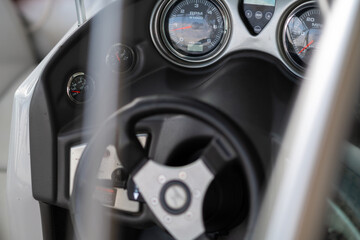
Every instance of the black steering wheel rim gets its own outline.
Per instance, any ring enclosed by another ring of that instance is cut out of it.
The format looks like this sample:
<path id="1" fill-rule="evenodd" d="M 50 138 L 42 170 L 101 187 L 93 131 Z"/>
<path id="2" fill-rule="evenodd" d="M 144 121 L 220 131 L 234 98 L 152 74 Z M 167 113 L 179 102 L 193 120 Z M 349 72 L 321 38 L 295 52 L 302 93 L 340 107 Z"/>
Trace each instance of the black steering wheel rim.
<path id="1" fill-rule="evenodd" d="M 170 114 L 178 114 L 190 116 L 207 124 L 226 137 L 228 141 L 239 156 L 239 163 L 245 175 L 247 185 L 249 193 L 249 216 L 247 222 L 247 230 L 246 237 L 250 237 L 254 226 L 260 204 L 260 188 L 264 177 L 260 161 L 252 147 L 250 142 L 237 125 L 228 117 L 212 107 L 200 101 L 184 97 L 164 96 L 151 96 L 137 99 L 112 114 L 89 143 L 82 156 L 82 160 L 79 164 L 74 183 L 73 192 L 71 202 L 72 215 L 75 227 L 76 228 L 80 227 L 78 223 L 81 217 L 81 212 L 79 206 L 86 195 L 83 194 L 88 184 L 88 178 L 95 175 L 100 163 L 96 163 L 95 159 L 101 159 L 101 148 L 105 149 L 108 144 L 115 143 L 117 148 L 120 160 L 125 170 L 130 174 L 135 172 L 146 158 L 145 152 L 136 138 L 135 125 L 141 120 L 155 115 Z M 153 220 L 153 216 L 149 218 L 149 210 L 145 207 L 141 213 L 137 215 L 120 214 L 115 217 L 124 222 L 148 225 Z M 129 159 L 129 161 L 124 161 L 124 159 Z M 111 211 L 106 211 L 112 215 Z"/>

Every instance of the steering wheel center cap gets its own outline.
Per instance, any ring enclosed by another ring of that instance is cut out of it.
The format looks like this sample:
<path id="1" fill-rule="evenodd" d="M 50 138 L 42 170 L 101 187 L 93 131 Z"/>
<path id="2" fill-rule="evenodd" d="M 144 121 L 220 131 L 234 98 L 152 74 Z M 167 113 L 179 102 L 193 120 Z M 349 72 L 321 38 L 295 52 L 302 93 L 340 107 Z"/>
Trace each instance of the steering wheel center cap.
<path id="1" fill-rule="evenodd" d="M 170 213 L 175 215 L 180 214 L 186 211 L 190 205 L 191 200 L 191 196 L 190 191 L 186 184 L 180 181 L 175 180 L 173 181 L 167 182 L 163 187 L 160 194 L 161 203 L 164 210 Z"/>
<path id="2" fill-rule="evenodd" d="M 187 197 L 185 189 L 181 186 L 177 185 L 174 185 L 170 187 L 165 191 L 165 196 L 164 196 L 166 204 L 173 209 L 177 210 L 183 208 L 185 205 L 187 201 Z"/>

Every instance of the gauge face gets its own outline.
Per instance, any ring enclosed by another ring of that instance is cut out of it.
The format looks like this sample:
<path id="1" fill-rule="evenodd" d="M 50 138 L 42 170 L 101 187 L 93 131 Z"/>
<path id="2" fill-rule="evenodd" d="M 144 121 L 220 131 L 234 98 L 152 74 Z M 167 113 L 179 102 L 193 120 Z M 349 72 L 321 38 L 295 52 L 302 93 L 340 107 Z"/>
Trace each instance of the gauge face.
<path id="1" fill-rule="evenodd" d="M 119 43 L 114 45 L 110 48 L 106 57 L 106 62 L 109 67 L 115 72 L 118 72 L 123 73 L 129 71 L 133 67 L 135 60 L 135 56 L 133 50 L 129 47 L 125 45 Z"/>
<path id="2" fill-rule="evenodd" d="M 87 76 L 83 73 L 77 73 L 73 75 L 70 77 L 67 87 L 67 94 L 72 102 L 79 104 L 84 103 L 90 99 L 93 93 L 94 89 L 94 82 Z"/>
<path id="3" fill-rule="evenodd" d="M 163 27 L 162 36 L 167 48 L 177 57 L 187 60 L 195 60 L 208 58 L 215 54 L 223 43 L 228 29 L 227 24 L 228 20 L 224 13 L 226 11 L 217 2 L 208 0 L 180 0 L 176 1 L 171 1 L 166 10 L 162 21 Z"/>
<path id="4" fill-rule="evenodd" d="M 319 40 L 323 26 L 321 13 L 319 8 L 315 4 L 311 3 L 307 3 L 300 6 L 291 14 L 287 21 L 284 33 L 284 47 L 287 55 L 291 61 L 297 67 L 303 70 L 305 68 L 306 68 L 313 54 L 319 47 Z"/>

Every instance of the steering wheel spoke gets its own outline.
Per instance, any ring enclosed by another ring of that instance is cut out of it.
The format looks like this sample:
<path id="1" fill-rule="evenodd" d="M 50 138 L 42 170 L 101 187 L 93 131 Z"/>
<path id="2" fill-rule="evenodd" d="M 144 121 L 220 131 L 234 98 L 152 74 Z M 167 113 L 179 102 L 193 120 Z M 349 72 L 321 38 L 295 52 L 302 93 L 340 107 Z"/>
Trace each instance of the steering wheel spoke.
<path id="1" fill-rule="evenodd" d="M 144 199 L 158 220 L 168 231 L 171 235 L 177 239 L 194 239 L 204 233 L 205 229 L 202 215 L 203 203 L 206 191 L 214 178 L 214 174 L 210 170 L 203 161 L 200 159 L 190 164 L 182 167 L 172 167 L 161 165 L 150 159 L 135 175 L 134 179 Z"/>
<path id="2" fill-rule="evenodd" d="M 228 164 L 232 161 L 236 159 L 237 156 L 235 152 L 228 142 L 224 139 L 219 137 L 216 137 L 212 139 L 212 140 L 205 149 L 202 154 L 199 158 L 200 159 L 205 162 L 210 169 L 215 175 L 219 172 Z"/>

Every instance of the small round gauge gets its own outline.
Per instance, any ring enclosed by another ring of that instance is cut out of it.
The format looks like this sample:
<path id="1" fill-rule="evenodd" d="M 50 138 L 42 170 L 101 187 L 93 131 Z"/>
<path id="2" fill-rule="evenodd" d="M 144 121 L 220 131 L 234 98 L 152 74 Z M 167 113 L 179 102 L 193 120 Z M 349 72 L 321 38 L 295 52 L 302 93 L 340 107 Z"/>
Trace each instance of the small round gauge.
<path id="1" fill-rule="evenodd" d="M 129 71 L 133 66 L 135 62 L 135 55 L 133 50 L 129 47 L 123 44 L 118 43 L 114 45 L 110 48 L 106 57 L 106 62 L 109 67 L 115 72 L 118 72 L 123 73 Z"/>
<path id="2" fill-rule="evenodd" d="M 319 47 L 319 40 L 322 30 L 323 25 L 322 18 L 320 10 L 314 2 L 308 2 L 299 6 L 291 13 L 286 22 L 283 35 L 283 41 L 286 54 L 290 60 L 295 66 L 301 70 L 304 70 L 307 66 L 313 54 Z"/>
<path id="3" fill-rule="evenodd" d="M 225 47 L 230 35 L 230 29 L 229 25 L 230 19 L 226 8 L 221 2 L 221 0 L 171 0 L 163 2 L 167 3 L 161 15 L 160 22 L 160 29 L 161 42 L 165 47 L 168 52 L 177 58 L 189 62 L 203 62 L 211 60 L 219 54 Z"/>
<path id="4" fill-rule="evenodd" d="M 94 90 L 94 83 L 92 79 L 80 71 L 79 73 L 76 73 L 71 76 L 68 82 L 67 89 L 67 94 L 71 101 L 75 103 L 80 104 L 85 102 L 89 100 L 93 94 Z"/>

